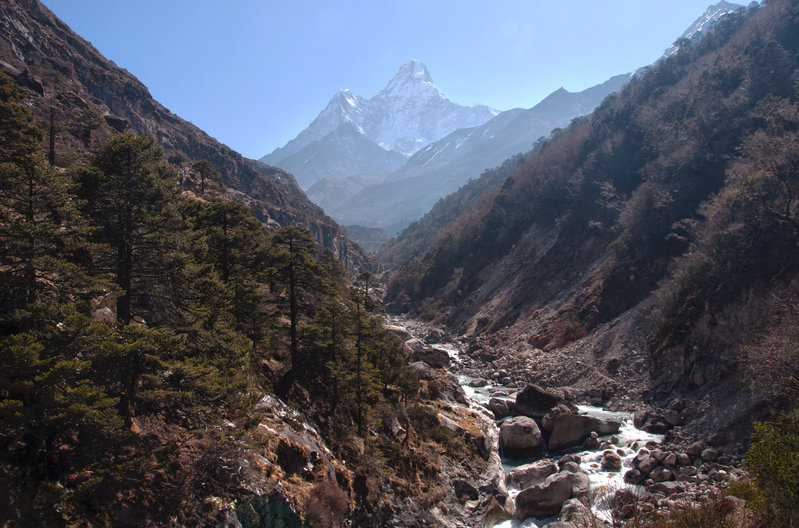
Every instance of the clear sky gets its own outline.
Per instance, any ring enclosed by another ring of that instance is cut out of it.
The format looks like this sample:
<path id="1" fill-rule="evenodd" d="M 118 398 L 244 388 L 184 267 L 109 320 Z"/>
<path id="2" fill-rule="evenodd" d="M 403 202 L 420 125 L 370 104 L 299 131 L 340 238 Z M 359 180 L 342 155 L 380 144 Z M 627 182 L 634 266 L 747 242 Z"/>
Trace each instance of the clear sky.
<path id="1" fill-rule="evenodd" d="M 138 77 L 160 103 L 247 157 L 258 158 L 281 146 L 307 126 L 339 89 L 347 88 L 368 99 L 382 88 L 402 64 L 415 57 L 425 63 L 436 84 L 448 98 L 462 105 L 485 104 L 500 110 L 531 107 L 560 86 L 575 92 L 653 62 L 714 0 L 334 0 L 43 0 L 46 6 L 109 59 Z"/>

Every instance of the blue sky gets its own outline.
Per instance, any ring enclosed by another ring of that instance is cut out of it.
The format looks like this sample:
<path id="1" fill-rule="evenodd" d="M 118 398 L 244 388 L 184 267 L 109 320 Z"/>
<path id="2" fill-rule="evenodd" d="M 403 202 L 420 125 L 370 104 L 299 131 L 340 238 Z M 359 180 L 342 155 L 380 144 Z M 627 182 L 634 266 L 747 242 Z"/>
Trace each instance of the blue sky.
<path id="1" fill-rule="evenodd" d="M 711 0 L 497 0 L 492 2 L 467 0 L 350 0 L 322 1 L 300 0 L 43 0 L 46 6 L 109 59 L 137 76 L 159 102 L 245 156 L 258 158 L 281 146 L 307 126 L 339 89 L 348 88 L 368 99 L 384 86 L 402 64 L 415 57 L 426 64 L 437 86 L 453 101 L 464 105 L 485 104 L 501 110 L 532 106 L 560 86 L 576 92 L 653 62 L 709 6 Z"/>

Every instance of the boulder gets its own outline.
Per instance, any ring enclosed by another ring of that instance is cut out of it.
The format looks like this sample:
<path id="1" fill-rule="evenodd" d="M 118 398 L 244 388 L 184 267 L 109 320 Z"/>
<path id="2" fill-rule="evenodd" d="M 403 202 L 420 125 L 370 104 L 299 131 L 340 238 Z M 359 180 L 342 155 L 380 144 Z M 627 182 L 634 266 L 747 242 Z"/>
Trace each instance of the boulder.
<path id="1" fill-rule="evenodd" d="M 432 344 L 435 343 L 442 343 L 445 339 L 445 334 L 440 328 L 434 328 L 429 331 L 425 337 L 425 342 Z"/>
<path id="2" fill-rule="evenodd" d="M 523 456 L 538 449 L 542 445 L 543 441 L 542 435 L 538 426 L 534 420 L 528 417 L 522 416 L 518 416 L 504 421 L 500 428 L 500 445 L 502 450 L 506 455 L 515 456 Z"/>
<path id="3" fill-rule="evenodd" d="M 578 445 L 579 445 L 589 436 L 591 432 L 596 432 L 600 435 L 612 434 L 618 432 L 620 427 L 620 422 L 613 420 L 606 420 L 585 415 L 569 414 L 562 414 L 555 417 L 553 421 L 553 427 L 548 446 L 550 450 L 555 451 Z"/>
<path id="4" fill-rule="evenodd" d="M 519 414 L 533 418 L 541 419 L 552 409 L 558 405 L 561 404 L 570 409 L 572 413 L 577 413 L 577 408 L 558 395 L 531 384 L 527 386 L 516 395 L 516 409 Z"/>
<path id="5" fill-rule="evenodd" d="M 581 471 L 579 466 L 577 462 L 571 461 L 570 462 L 560 463 L 559 466 L 561 471 L 564 472 L 576 473 Z"/>
<path id="6" fill-rule="evenodd" d="M 439 379 L 439 377 L 430 365 L 425 362 L 420 361 L 416 361 L 409 364 L 407 368 L 413 372 L 422 380 L 427 380 L 429 381 Z"/>
<path id="7" fill-rule="evenodd" d="M 496 418 L 507 416 L 511 413 L 508 405 L 508 401 L 500 398 L 493 397 L 485 404 L 486 408 L 493 412 Z"/>
<path id="8" fill-rule="evenodd" d="M 646 478 L 639 469 L 631 469 L 624 474 L 624 478 L 625 482 L 632 484 L 639 484 L 637 485 L 643 484 Z"/>
<path id="9" fill-rule="evenodd" d="M 655 457 L 649 456 L 648 455 L 639 460 L 636 466 L 636 468 L 640 470 L 641 474 L 648 475 L 657 467 L 658 467 L 659 463 Z"/>
<path id="10" fill-rule="evenodd" d="M 586 439 L 585 442 L 585 446 L 587 449 L 594 450 L 598 449 L 600 445 L 599 436 L 595 431 L 592 431 Z"/>
<path id="11" fill-rule="evenodd" d="M 400 326 L 392 325 L 385 325 L 384 329 L 393 334 L 403 341 L 404 343 L 413 338 L 412 334 L 405 328 Z"/>
<path id="12" fill-rule="evenodd" d="M 684 421 L 680 413 L 671 409 L 665 411 L 663 416 L 665 421 L 669 424 L 673 426 L 678 426 L 683 425 Z"/>
<path id="13" fill-rule="evenodd" d="M 676 493 L 682 493 L 685 491 L 685 487 L 682 483 L 674 482 L 667 482 L 657 482 L 649 487 L 648 491 L 656 493 L 661 493 L 666 496 L 669 496 Z"/>
<path id="14" fill-rule="evenodd" d="M 570 453 L 563 456 L 557 461 L 562 470 L 564 464 L 568 462 L 574 462 L 578 464 L 582 461 L 580 456 L 575 454 Z"/>
<path id="15" fill-rule="evenodd" d="M 705 443 L 701 441 L 697 441 L 692 444 L 686 449 L 686 453 L 692 457 L 696 457 L 700 455 L 705 448 Z"/>
<path id="16" fill-rule="evenodd" d="M 507 475 L 506 480 L 508 484 L 514 484 L 520 489 L 524 489 L 533 485 L 539 484 L 545 481 L 547 477 L 558 472 L 558 466 L 554 461 L 547 459 L 543 459 L 529 464 L 525 464 L 514 469 Z"/>
<path id="17" fill-rule="evenodd" d="M 450 366 L 451 359 L 448 353 L 443 350 L 425 347 L 423 348 L 412 352 L 410 359 L 413 361 L 422 361 L 434 368 L 444 368 Z"/>
<path id="18" fill-rule="evenodd" d="M 634 426 L 637 428 L 653 434 L 665 434 L 672 426 L 664 417 L 663 413 L 654 411 L 640 411 L 634 414 Z"/>
<path id="19" fill-rule="evenodd" d="M 565 414 L 574 414 L 572 410 L 569 406 L 562 404 L 558 404 L 553 408 L 542 418 L 541 423 L 542 429 L 548 434 L 552 432 L 554 421 L 556 417 Z"/>
<path id="20" fill-rule="evenodd" d="M 590 480 L 587 474 L 581 471 L 575 472 L 564 472 L 567 474 L 568 478 L 572 485 L 572 492 L 571 496 L 577 498 L 583 498 L 588 495 L 590 486 Z"/>
<path id="21" fill-rule="evenodd" d="M 588 506 L 576 498 L 568 499 L 563 505 L 557 522 L 566 523 L 581 527 L 588 526 L 599 528 L 604 528 L 606 525 L 592 513 Z M 551 524 L 546 526 L 553 526 Z"/>
<path id="22" fill-rule="evenodd" d="M 515 503 L 516 516 L 520 519 L 532 517 L 544 518 L 558 514 L 566 501 L 572 497 L 572 479 L 569 473 L 558 473 L 548 477 L 543 483 L 531 486 L 523 490 L 516 496 Z"/>
<path id="23" fill-rule="evenodd" d="M 663 482 L 673 480 L 675 476 L 669 469 L 660 466 L 651 471 L 650 477 L 653 481 L 658 482 Z"/>
<path id="24" fill-rule="evenodd" d="M 429 348 L 421 339 L 416 338 L 412 338 L 405 341 L 405 344 L 411 351 L 416 352 Z"/>
<path id="25" fill-rule="evenodd" d="M 718 451 L 712 448 L 706 448 L 701 453 L 701 457 L 703 461 L 708 462 L 712 462 L 716 460 L 719 456 Z"/>
<path id="26" fill-rule="evenodd" d="M 601 468 L 606 471 L 617 472 L 621 470 L 622 466 L 622 460 L 619 455 L 612 451 L 605 451 L 602 458 L 601 463 Z"/>

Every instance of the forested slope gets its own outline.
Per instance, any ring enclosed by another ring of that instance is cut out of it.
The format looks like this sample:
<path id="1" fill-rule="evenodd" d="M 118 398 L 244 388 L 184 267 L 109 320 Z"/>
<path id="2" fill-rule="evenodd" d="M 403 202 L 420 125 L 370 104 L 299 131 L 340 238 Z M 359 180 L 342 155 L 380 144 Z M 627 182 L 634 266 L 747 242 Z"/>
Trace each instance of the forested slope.
<path id="1" fill-rule="evenodd" d="M 784 0 L 724 18 L 716 30 L 697 43 L 683 42 L 681 52 L 661 61 L 586 117 L 551 138 L 537 155 L 506 179 L 497 193 L 474 201 L 478 208 L 429 237 L 438 241 L 425 255 L 412 258 L 394 274 L 387 296 L 393 310 L 412 312 L 454 325 L 486 346 L 531 352 L 544 361 L 586 361 L 596 384 L 606 385 L 608 394 L 629 394 L 655 401 L 685 393 L 700 399 L 725 387 L 749 387 L 754 376 L 765 375 L 745 398 L 740 414 L 764 412 L 777 405 L 787 378 L 768 368 L 748 370 L 765 358 L 788 369 L 795 341 L 795 312 L 799 208 L 796 198 L 799 187 L 799 136 L 799 6 Z M 625 372 L 625 354 L 642 349 L 648 352 L 646 373 Z M 725 416 L 717 427 L 733 426 L 738 416 Z M 694 424 L 708 426 L 706 415 Z"/>
<path id="2" fill-rule="evenodd" d="M 403 342 L 385 328 L 376 303 L 370 296 L 371 276 L 366 272 L 353 284 L 332 251 L 316 244 L 309 229 L 298 225 L 269 230 L 246 207 L 233 201 L 199 201 L 192 190 L 181 186 L 179 173 L 150 135 L 114 134 L 68 171 L 47 163 L 42 133 L 10 78 L 0 74 L 0 421 L 0 524 L 14 526 L 165 526 L 244 525 L 336 526 L 348 519 L 361 525 L 383 525 L 404 515 L 433 522 L 428 506 L 441 500 L 443 484 L 467 468 L 478 486 L 497 477 L 486 470 L 490 444 L 470 411 L 456 410 L 459 386 L 429 368 L 426 380 L 409 367 Z M 439 424 L 438 412 L 470 424 L 469 435 L 457 435 Z M 483 515 L 486 502 L 460 515 Z M 441 394 L 448 394 L 451 403 L 439 409 Z"/>
<path id="3" fill-rule="evenodd" d="M 247 159 L 185 120 L 175 115 L 152 98 L 147 88 L 132 75 L 104 57 L 93 47 L 70 29 L 37 0 L 11 0 L 0 4 L 0 70 L 12 77 L 17 87 L 25 92 L 38 122 L 48 131 L 48 149 L 52 150 L 52 164 L 67 168 L 79 163 L 112 133 L 127 131 L 150 135 L 165 151 L 167 158 L 189 173 L 192 162 L 208 160 L 221 177 L 221 185 L 215 198 L 233 199 L 249 206 L 261 221 L 275 227 L 297 224 L 307 225 L 318 242 L 331 249 L 344 264 L 352 270 L 373 267 L 375 263 L 356 246 L 347 240 L 343 230 L 318 207 L 308 200 L 290 174 L 256 161 Z"/>

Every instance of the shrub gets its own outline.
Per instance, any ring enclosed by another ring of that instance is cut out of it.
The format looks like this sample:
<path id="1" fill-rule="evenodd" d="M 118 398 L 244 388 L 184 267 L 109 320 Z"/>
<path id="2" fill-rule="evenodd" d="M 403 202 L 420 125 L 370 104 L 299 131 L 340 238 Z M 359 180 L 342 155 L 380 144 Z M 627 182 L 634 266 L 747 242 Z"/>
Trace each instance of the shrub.
<path id="1" fill-rule="evenodd" d="M 782 416 L 771 422 L 755 423 L 751 446 L 746 455 L 745 466 L 753 480 L 754 490 L 752 505 L 757 512 L 767 518 L 770 526 L 784 526 L 793 528 L 799 526 L 799 412 L 795 411 Z"/>

